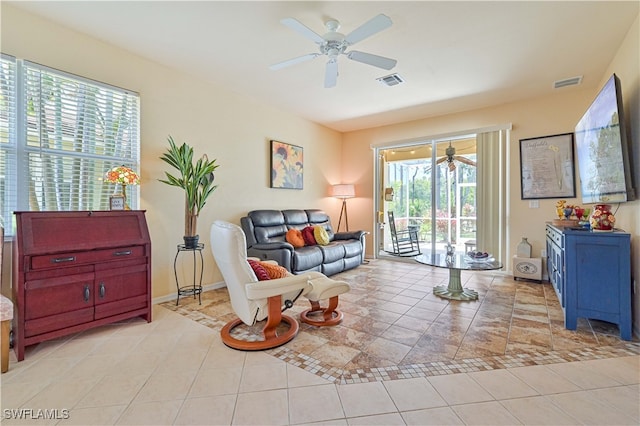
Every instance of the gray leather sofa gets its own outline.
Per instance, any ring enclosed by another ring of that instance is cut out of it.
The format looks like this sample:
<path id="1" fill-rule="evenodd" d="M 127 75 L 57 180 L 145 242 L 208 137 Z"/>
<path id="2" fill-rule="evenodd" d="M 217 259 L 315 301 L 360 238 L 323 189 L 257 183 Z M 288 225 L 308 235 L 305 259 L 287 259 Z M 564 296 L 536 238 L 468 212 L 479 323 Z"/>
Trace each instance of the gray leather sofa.
<path id="1" fill-rule="evenodd" d="M 334 234 L 329 217 L 324 211 L 315 209 L 307 210 L 257 210 L 249 212 L 246 217 L 241 218 L 241 226 L 245 234 L 247 245 L 247 255 L 265 260 L 274 260 L 294 274 L 298 274 L 310 271 L 318 271 L 328 276 L 356 267 L 364 262 L 365 231 L 339 232 Z M 329 235 L 330 243 L 326 245 L 317 245 L 300 247 L 296 248 L 286 241 L 286 234 L 288 230 L 293 228 L 301 230 L 306 227 L 320 225 L 324 227 Z"/>

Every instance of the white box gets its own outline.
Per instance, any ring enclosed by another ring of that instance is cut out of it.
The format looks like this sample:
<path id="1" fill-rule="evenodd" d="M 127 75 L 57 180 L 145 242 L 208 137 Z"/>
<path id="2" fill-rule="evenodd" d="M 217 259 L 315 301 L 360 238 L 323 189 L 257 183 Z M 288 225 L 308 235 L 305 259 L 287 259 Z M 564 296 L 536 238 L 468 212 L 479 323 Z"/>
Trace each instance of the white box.
<path id="1" fill-rule="evenodd" d="M 542 280 L 542 258 L 521 258 L 513 255 L 513 274 L 515 279 L 519 278 L 524 279 L 535 280 L 541 282 Z"/>

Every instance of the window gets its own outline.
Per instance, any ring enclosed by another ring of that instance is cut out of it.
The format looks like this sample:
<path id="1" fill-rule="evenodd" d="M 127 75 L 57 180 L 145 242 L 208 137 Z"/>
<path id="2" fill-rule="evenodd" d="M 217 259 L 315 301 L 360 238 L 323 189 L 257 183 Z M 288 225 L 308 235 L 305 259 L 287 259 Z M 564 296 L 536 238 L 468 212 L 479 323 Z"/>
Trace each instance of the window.
<path id="1" fill-rule="evenodd" d="M 10 227 L 11 221 L 10 213 L 16 205 L 10 206 L 10 200 L 16 200 L 16 174 L 15 170 L 16 162 L 16 86 L 16 63 L 14 58 L 3 55 L 0 59 L 0 201 L 1 205 L 0 214 L 0 220 L 5 228 L 5 235 L 12 234 Z"/>
<path id="2" fill-rule="evenodd" d="M 16 210 L 47 211 L 109 210 L 109 197 L 116 188 L 103 182 L 105 174 L 113 166 L 125 165 L 139 171 L 139 96 L 135 93 L 66 73 L 33 63 L 3 56 L 1 64 L 0 87 L 0 197 L 3 203 L 2 214 L 8 234 L 12 233 L 12 212 Z M 132 208 L 137 208 L 138 200 L 137 187 L 128 186 L 128 199 Z"/>

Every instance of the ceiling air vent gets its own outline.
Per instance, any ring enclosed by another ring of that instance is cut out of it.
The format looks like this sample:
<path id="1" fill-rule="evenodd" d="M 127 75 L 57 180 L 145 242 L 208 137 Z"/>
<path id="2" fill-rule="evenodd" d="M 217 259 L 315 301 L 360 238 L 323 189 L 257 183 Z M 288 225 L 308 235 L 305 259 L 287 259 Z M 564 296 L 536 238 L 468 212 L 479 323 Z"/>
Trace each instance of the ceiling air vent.
<path id="1" fill-rule="evenodd" d="M 399 75 L 394 73 L 394 74 L 389 75 L 375 79 L 384 85 L 389 86 L 394 86 L 403 83 L 404 81 Z"/>
<path id="2" fill-rule="evenodd" d="M 561 80 L 555 81 L 553 87 L 556 89 L 569 86 L 578 85 L 581 83 L 583 77 L 581 76 L 576 76 L 578 77 L 574 77 Z"/>

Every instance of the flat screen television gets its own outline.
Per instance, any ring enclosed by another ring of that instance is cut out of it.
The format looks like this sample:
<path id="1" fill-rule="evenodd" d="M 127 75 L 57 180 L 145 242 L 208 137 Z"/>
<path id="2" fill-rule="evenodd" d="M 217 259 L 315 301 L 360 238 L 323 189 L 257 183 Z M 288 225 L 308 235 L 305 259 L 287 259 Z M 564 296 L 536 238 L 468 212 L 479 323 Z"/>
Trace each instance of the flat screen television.
<path id="1" fill-rule="evenodd" d="M 635 195 L 633 187 L 629 148 L 623 110 L 620 83 L 619 79 L 614 73 L 603 87 L 576 126 L 575 131 L 575 141 L 579 172 L 582 203 L 586 204 L 601 203 L 617 203 L 635 200 Z"/>

